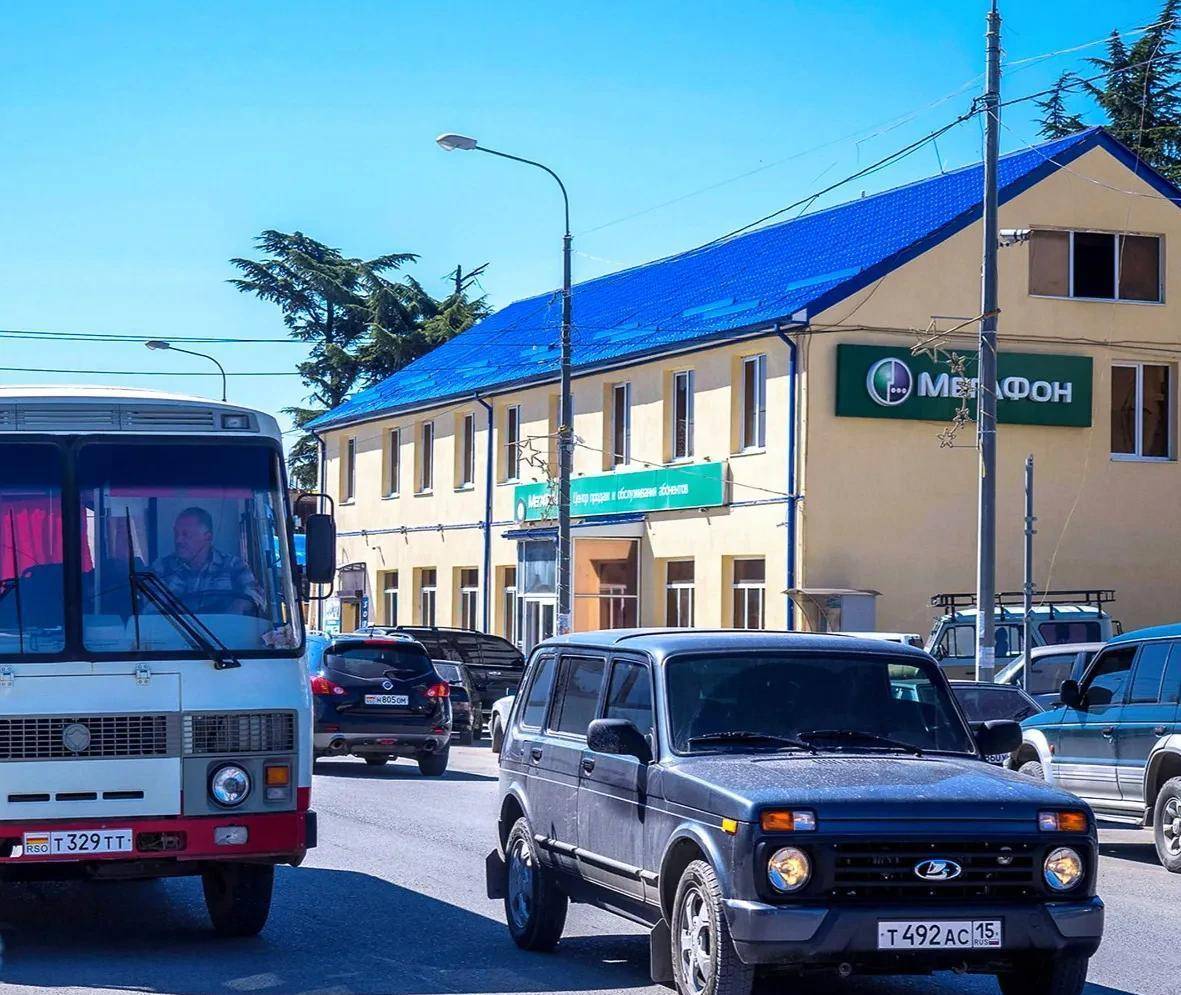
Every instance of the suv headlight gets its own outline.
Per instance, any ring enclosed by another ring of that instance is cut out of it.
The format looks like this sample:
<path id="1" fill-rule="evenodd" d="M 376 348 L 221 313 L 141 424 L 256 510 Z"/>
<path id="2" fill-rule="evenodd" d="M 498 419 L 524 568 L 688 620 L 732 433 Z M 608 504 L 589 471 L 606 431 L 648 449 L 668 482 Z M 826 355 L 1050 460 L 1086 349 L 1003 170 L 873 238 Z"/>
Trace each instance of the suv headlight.
<path id="1" fill-rule="evenodd" d="M 1059 847 L 1048 853 L 1044 863 L 1044 879 L 1051 889 L 1061 892 L 1068 891 L 1077 885 L 1082 879 L 1084 871 L 1082 859 L 1074 849 L 1067 847 Z"/>
<path id="2" fill-rule="evenodd" d="M 251 792 L 251 780 L 248 772 L 238 765 L 228 764 L 216 769 L 210 780 L 210 795 L 217 804 L 226 807 L 233 807 L 242 803 Z"/>
<path id="3" fill-rule="evenodd" d="M 811 864 L 808 855 L 803 851 L 795 847 L 784 847 L 775 851 L 768 862 L 767 872 L 770 883 L 778 891 L 784 893 L 792 893 L 801 889 L 808 883 L 811 873 Z"/>

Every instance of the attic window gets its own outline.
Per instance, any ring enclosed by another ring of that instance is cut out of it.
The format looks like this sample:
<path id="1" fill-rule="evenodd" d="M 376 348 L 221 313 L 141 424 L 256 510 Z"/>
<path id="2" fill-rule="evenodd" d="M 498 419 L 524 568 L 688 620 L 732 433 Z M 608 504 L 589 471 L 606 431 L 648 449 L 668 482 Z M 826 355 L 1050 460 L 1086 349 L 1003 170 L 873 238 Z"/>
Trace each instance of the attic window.
<path id="1" fill-rule="evenodd" d="M 1112 300 L 1159 303 L 1162 299 L 1161 254 L 1161 238 L 1157 236 L 1078 231 L 1034 230 L 1030 242 L 1030 294 L 1037 296 L 1060 297 L 1094 300 Z"/>

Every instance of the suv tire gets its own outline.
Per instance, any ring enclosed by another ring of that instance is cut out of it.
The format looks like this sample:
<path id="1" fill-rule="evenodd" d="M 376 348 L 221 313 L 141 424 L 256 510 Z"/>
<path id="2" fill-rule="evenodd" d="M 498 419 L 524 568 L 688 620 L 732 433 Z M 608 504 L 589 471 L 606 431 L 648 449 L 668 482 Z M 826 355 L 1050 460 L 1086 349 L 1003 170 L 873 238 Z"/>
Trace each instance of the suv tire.
<path id="1" fill-rule="evenodd" d="M 203 890 L 206 907 L 215 932 L 221 937 L 247 937 L 257 935 L 266 923 L 271 905 L 275 866 L 268 864 L 236 863 L 226 862 L 209 868 L 202 873 Z"/>
<path id="2" fill-rule="evenodd" d="M 503 744 L 504 734 L 500 724 L 499 718 L 494 714 L 491 719 L 489 725 L 492 753 L 500 754 Z"/>
<path id="3" fill-rule="evenodd" d="M 1047 956 L 1042 959 L 1024 963 L 1017 970 L 996 976 L 1002 995 L 1080 995 L 1085 988 L 1089 957 L 1075 955 L 1059 957 Z"/>
<path id="4" fill-rule="evenodd" d="M 1181 874 L 1181 778 L 1172 778 L 1162 786 L 1157 796 L 1154 808 L 1154 839 L 1159 860 L 1168 871 Z"/>
<path id="5" fill-rule="evenodd" d="M 1040 761 L 1027 761 L 1021 765 L 1018 771 L 1019 773 L 1033 778 L 1040 781 L 1045 781 L 1044 767 Z"/>
<path id="6" fill-rule="evenodd" d="M 505 859 L 506 877 L 504 893 L 505 914 L 510 934 L 519 948 L 532 951 L 552 951 L 563 933 L 569 904 L 568 897 L 557 887 L 553 873 L 540 863 L 532 833 L 525 818 L 521 817 L 513 824 L 505 844 Z"/>
<path id="7" fill-rule="evenodd" d="M 417 760 L 421 775 L 435 777 L 442 776 L 447 768 L 449 757 L 449 746 L 432 753 L 423 753 L 418 755 Z"/>
<path id="8" fill-rule="evenodd" d="M 721 889 L 712 866 L 705 860 L 695 860 L 687 866 L 678 883 L 670 926 L 671 956 L 676 987 L 680 995 L 750 995 L 754 978 L 754 968 L 742 962 L 736 952 L 722 906 Z"/>

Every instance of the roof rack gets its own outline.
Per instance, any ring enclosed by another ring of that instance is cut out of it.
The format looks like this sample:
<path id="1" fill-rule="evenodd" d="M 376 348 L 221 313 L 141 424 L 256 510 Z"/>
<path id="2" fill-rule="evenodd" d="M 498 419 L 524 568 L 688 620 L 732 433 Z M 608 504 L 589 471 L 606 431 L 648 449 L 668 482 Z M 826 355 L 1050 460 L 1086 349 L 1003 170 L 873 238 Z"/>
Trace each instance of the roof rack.
<path id="1" fill-rule="evenodd" d="M 1034 591 L 1032 598 L 1035 607 L 1080 604 L 1092 605 L 1097 608 L 1115 601 L 1114 589 L 1060 589 L 1062 590 Z M 975 608 L 977 603 L 975 592 L 965 593 L 943 593 L 932 596 L 930 606 L 951 613 L 964 609 Z M 1024 606 L 1024 591 L 997 593 L 995 603 L 1000 608 Z"/>

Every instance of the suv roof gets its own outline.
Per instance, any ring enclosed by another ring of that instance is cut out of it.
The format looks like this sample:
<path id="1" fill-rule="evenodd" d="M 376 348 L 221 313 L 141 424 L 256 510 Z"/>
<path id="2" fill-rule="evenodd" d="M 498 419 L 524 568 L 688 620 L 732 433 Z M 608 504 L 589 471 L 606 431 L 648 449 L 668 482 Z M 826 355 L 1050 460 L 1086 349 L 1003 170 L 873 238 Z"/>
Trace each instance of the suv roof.
<path id="1" fill-rule="evenodd" d="M 1177 639 L 1181 638 L 1181 623 L 1170 623 L 1136 630 L 1113 637 L 1112 642 L 1125 642 L 1164 638 Z"/>

